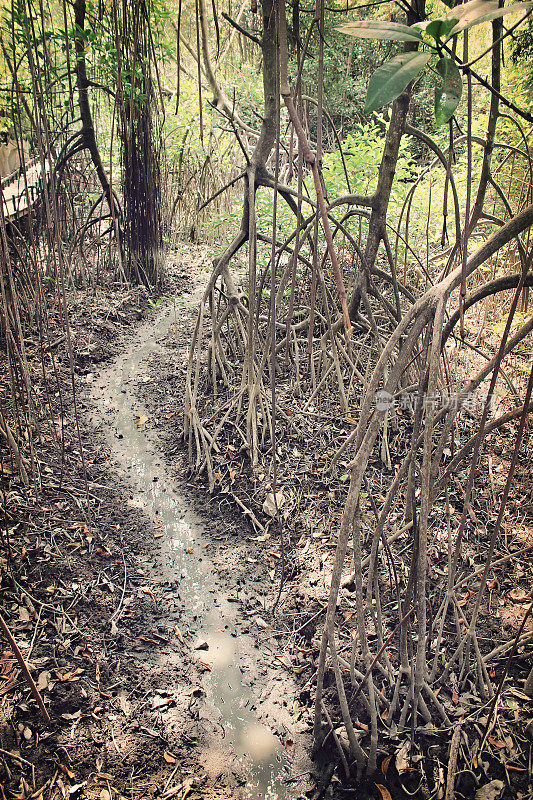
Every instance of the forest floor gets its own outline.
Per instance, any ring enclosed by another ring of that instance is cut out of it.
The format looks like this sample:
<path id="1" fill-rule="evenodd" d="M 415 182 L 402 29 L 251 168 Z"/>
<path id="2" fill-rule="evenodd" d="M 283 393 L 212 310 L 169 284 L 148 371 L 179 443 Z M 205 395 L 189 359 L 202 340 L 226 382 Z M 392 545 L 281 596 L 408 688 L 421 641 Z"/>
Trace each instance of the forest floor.
<path id="1" fill-rule="evenodd" d="M 52 719 L 50 725 L 42 721 L 12 652 L 4 644 L 0 667 L 0 783 L 6 800 L 189 798 L 319 797 L 322 778 L 332 776 L 325 763 L 311 762 L 312 685 L 334 540 L 333 521 L 341 513 L 343 475 L 332 485 L 312 476 L 338 426 L 349 429 L 353 421 L 309 422 L 319 430 L 304 453 L 301 444 L 289 443 L 295 467 L 285 495 L 293 518 L 283 587 L 276 616 L 271 615 L 280 590 L 280 540 L 263 509 L 266 481 L 254 482 L 241 466 L 241 456 L 230 441 L 221 459 L 219 486 L 213 496 L 188 476 L 187 454 L 180 440 L 184 375 L 198 289 L 205 282 L 211 254 L 202 247 L 183 246 L 176 252 L 164 296 L 150 297 L 142 290 L 101 289 L 71 294 L 69 304 L 78 390 L 77 402 L 84 463 L 81 467 L 65 341 L 52 344 L 58 380 L 42 382 L 36 342 L 28 342 L 36 393 L 54 409 L 55 431 L 45 429 L 34 447 L 40 474 L 39 490 L 24 489 L 2 453 L 4 510 L 0 597 L 6 620 L 29 666 Z M 502 777 L 509 797 L 527 796 L 532 709 L 521 689 L 530 653 L 523 651 L 515 662 L 504 693 L 504 707 L 489 745 L 493 754 L 480 782 Z M 497 570 L 490 596 L 499 617 L 485 634 L 487 648 L 512 637 L 530 600 L 531 566 L 527 554 Z M 531 545 L 533 513 L 528 444 L 511 502 L 521 526 L 506 526 L 510 550 Z M 382 798 L 407 796 L 398 785 L 400 741 L 384 735 L 380 774 L 367 790 L 341 796 Z M 502 487 L 513 439 L 507 435 L 490 450 L 492 482 L 480 490 L 479 503 Z M 450 731 L 427 733 L 435 764 L 445 764 Z M 470 710 L 452 689 L 443 701 L 452 718 L 463 720 Z M 350 642 L 354 611 L 348 586 L 339 609 Z M 64 410 L 64 456 L 54 442 Z M 476 784 L 464 785 L 463 797 L 474 798 Z M 443 579 L 436 560 L 434 580 Z M 465 607 L 472 591 L 465 587 Z M 309 485 L 300 477 L 307 468 Z"/>

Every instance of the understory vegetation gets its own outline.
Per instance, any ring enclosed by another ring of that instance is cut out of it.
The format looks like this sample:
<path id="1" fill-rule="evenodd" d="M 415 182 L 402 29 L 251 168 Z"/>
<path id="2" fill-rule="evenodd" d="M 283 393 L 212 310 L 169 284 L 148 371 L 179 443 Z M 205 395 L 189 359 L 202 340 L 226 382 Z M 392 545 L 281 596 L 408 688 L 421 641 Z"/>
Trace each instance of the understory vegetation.
<path id="1" fill-rule="evenodd" d="M 2 370 L 1 434 L 4 501 L 13 483 L 37 492 L 41 476 L 35 452 L 46 430 L 66 470 L 61 402 L 50 387 L 57 378 L 54 342 L 65 340 L 71 385 L 60 387 L 73 401 L 81 461 L 84 453 L 76 403 L 75 348 L 68 325 L 75 292 L 135 284 L 157 293 L 165 288 L 165 263 L 181 241 L 207 242 L 214 252 L 189 349 L 183 396 L 175 396 L 190 473 L 215 496 L 228 496 L 245 513 L 260 540 L 274 545 L 277 597 L 271 612 L 281 620 L 296 591 L 308 604 L 313 627 L 285 628 L 294 646 L 310 656 L 299 672 L 313 710 L 314 753 L 326 753 L 346 789 L 362 785 L 387 800 L 387 756 L 393 746 L 398 792 L 429 798 L 472 797 L 487 782 L 501 778 L 512 797 L 531 797 L 531 734 L 516 713 L 516 680 L 519 705 L 533 694 L 527 678 L 533 631 L 529 559 L 533 521 L 531 472 L 533 223 L 532 94 L 532 4 L 476 0 L 456 5 L 438 0 L 348 5 L 271 0 L 233 5 L 200 0 L 119 2 L 10 0 L 2 5 L 0 124 L 20 163 L 16 201 L 9 193 L 14 176 L 3 179 L 4 211 L 0 221 Z M 316 544 L 325 580 L 313 590 L 305 564 Z M 493 613 L 514 602 L 522 611 L 508 628 Z M 446 743 L 446 764 L 431 757 L 433 742 Z M 27 354 L 27 331 L 38 332 L 39 353 Z M 513 595 L 497 580 L 511 574 Z M 34 378 L 35 363 L 42 364 L 43 383 Z"/>

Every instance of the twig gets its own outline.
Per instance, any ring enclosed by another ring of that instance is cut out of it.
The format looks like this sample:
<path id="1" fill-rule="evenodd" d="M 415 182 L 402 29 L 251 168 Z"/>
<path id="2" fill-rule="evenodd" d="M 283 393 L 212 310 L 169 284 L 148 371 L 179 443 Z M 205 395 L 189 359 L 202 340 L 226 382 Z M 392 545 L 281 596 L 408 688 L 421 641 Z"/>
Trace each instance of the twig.
<path id="1" fill-rule="evenodd" d="M 38 616 L 35 627 L 32 639 L 28 653 L 27 657 L 28 661 L 30 660 L 36 640 L 38 630 L 42 613 L 43 608 L 42 605 L 39 611 Z"/>
<path id="2" fill-rule="evenodd" d="M 24 674 L 25 678 L 46 722 L 50 723 L 50 717 L 40 694 L 17 644 L 4 620 L 0 614 L 0 625 Z"/>
<path id="3" fill-rule="evenodd" d="M 454 800 L 455 796 L 454 786 L 455 782 L 455 777 L 457 766 L 458 753 L 461 734 L 461 723 L 454 730 L 451 741 L 448 762 L 448 770 L 446 784 L 445 800 Z"/>
<path id="4" fill-rule="evenodd" d="M 124 570 L 124 575 L 122 591 L 121 597 L 117 608 L 110 618 L 108 622 L 110 623 L 117 619 L 122 607 L 123 601 L 125 594 L 127 583 L 127 569 L 124 554 L 122 551 L 122 555 Z"/>
<path id="5" fill-rule="evenodd" d="M 261 40 L 252 33 L 244 28 L 237 22 L 230 17 L 226 12 L 222 12 L 222 17 L 236 29 L 240 33 L 248 38 L 255 43 L 261 46 Z"/>
<path id="6" fill-rule="evenodd" d="M 33 764 L 19 755 L 20 754 L 10 752 L 1 748 L 0 749 L 0 753 L 20 762 L 25 764 L 31 767 L 33 766 Z"/>

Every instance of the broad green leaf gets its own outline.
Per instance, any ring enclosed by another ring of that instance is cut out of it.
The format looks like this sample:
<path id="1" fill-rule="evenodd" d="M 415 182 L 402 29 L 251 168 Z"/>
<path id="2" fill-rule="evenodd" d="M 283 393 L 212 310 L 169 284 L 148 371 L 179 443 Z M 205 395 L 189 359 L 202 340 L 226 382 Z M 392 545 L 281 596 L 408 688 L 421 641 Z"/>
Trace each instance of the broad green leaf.
<path id="1" fill-rule="evenodd" d="M 447 39 L 451 31 L 457 24 L 459 21 L 457 17 L 449 19 L 436 19 L 430 22 L 424 31 L 436 41 L 443 41 Z"/>
<path id="2" fill-rule="evenodd" d="M 421 35 L 419 31 L 403 24 L 387 21 L 357 21 L 344 24 L 336 28 L 337 31 L 360 38 L 365 38 L 387 40 L 409 42 L 417 42 L 421 41 Z"/>
<path id="3" fill-rule="evenodd" d="M 533 8 L 533 2 L 521 2 L 512 4 L 502 8 L 498 8 L 498 0 L 469 0 L 469 2 L 454 8 L 447 14 L 447 19 L 457 18 L 459 21 L 450 32 L 450 37 L 462 31 L 467 30 L 473 26 L 505 16 L 512 13 L 521 12 L 525 12 Z"/>
<path id="4" fill-rule="evenodd" d="M 438 126 L 442 125 L 450 120 L 461 98 L 462 92 L 462 81 L 461 74 L 457 66 L 453 60 L 449 58 L 442 58 L 436 63 L 436 68 L 442 79 L 442 83 L 439 82 L 435 87 L 435 119 Z"/>
<path id="5" fill-rule="evenodd" d="M 365 106 L 366 113 L 376 110 L 396 99 L 413 79 L 421 72 L 431 58 L 431 53 L 410 52 L 398 55 L 384 64 L 372 75 L 368 85 Z"/>

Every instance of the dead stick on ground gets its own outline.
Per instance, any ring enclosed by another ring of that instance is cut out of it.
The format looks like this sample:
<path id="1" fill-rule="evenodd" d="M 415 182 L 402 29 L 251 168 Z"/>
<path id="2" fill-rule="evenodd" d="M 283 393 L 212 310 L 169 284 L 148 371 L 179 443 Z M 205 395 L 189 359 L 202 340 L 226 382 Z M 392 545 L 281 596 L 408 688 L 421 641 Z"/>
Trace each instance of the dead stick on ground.
<path id="1" fill-rule="evenodd" d="M 455 791 L 454 787 L 455 783 L 455 778 L 461 733 L 461 723 L 455 729 L 452 736 L 448 761 L 448 772 L 447 776 L 445 800 L 452 800 L 455 796 Z"/>
<path id="2" fill-rule="evenodd" d="M 50 717 L 35 683 L 30 673 L 26 663 L 11 633 L 2 616 L 0 614 L 0 625 L 21 668 L 31 691 L 40 708 L 43 717 L 47 723 L 50 723 Z"/>

